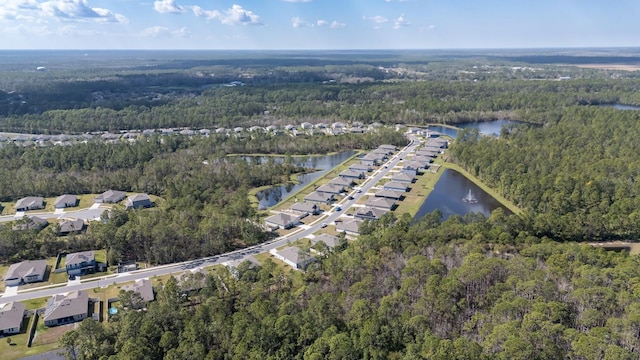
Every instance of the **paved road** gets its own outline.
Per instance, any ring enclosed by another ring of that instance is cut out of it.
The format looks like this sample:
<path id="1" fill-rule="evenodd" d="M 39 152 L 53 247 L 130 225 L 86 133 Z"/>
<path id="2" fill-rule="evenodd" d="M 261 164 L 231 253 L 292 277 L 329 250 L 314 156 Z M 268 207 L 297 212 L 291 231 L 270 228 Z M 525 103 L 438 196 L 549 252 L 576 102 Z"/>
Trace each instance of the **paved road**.
<path id="1" fill-rule="evenodd" d="M 330 223 L 337 219 L 372 188 L 376 184 L 395 166 L 407 155 L 413 152 L 420 143 L 419 139 L 415 137 L 410 137 L 411 143 L 392 156 L 385 165 L 370 174 L 360 187 L 361 194 L 353 190 L 349 195 L 353 196 L 354 200 L 349 200 L 347 196 L 336 204 L 342 207 L 342 211 L 330 211 L 313 223 L 306 229 L 301 229 L 286 236 L 280 237 L 259 245 L 234 251 L 228 253 L 186 262 L 164 265 L 121 274 L 105 276 L 81 283 L 73 283 L 66 286 L 50 287 L 46 286 L 28 291 L 20 291 L 16 294 L 8 294 L 0 298 L 0 303 L 5 303 L 13 301 L 23 301 L 38 298 L 46 297 L 77 290 L 84 290 L 128 282 L 151 277 L 182 273 L 186 270 L 223 263 L 228 261 L 244 259 L 249 256 L 269 251 L 308 236 L 320 230 L 322 223 Z"/>

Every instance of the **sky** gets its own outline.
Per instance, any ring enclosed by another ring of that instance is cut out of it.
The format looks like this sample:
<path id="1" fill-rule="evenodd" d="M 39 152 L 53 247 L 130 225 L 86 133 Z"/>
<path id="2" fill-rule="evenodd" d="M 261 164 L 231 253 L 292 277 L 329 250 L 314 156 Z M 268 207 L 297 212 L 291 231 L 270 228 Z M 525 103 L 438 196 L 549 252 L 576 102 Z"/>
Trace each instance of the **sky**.
<path id="1" fill-rule="evenodd" d="M 450 49 L 604 47 L 640 47 L 640 0 L 618 0 L 613 2 L 598 0 L 231 0 L 0 0 L 0 49 L 209 49 L 232 50 L 387 49 Z"/>

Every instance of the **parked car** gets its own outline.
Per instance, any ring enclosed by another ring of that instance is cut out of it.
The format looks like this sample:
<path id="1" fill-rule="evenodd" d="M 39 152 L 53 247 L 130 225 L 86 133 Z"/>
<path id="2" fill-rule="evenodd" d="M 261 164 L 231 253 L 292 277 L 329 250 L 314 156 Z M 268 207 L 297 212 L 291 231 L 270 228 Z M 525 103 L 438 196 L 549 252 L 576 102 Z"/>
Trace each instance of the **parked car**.
<path id="1" fill-rule="evenodd" d="M 320 227 L 323 228 L 327 227 L 328 226 L 327 223 L 321 223 Z"/>
<path id="2" fill-rule="evenodd" d="M 337 206 L 335 210 L 337 211 L 341 211 L 343 209 L 339 206 Z"/>
<path id="3" fill-rule="evenodd" d="M 354 197 L 352 196 L 348 196 L 349 201 L 350 200 L 354 200 Z"/>

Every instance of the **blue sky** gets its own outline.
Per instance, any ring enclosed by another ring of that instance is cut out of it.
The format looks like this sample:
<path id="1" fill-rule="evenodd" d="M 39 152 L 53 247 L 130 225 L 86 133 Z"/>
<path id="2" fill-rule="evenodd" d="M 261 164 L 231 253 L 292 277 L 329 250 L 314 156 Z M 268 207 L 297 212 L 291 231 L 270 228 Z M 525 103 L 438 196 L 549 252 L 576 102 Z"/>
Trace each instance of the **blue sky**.
<path id="1" fill-rule="evenodd" d="M 614 2 L 597 0 L 286 0 L 0 0 L 0 49 L 416 49 L 594 47 L 640 46 L 640 0 L 618 0 Z"/>

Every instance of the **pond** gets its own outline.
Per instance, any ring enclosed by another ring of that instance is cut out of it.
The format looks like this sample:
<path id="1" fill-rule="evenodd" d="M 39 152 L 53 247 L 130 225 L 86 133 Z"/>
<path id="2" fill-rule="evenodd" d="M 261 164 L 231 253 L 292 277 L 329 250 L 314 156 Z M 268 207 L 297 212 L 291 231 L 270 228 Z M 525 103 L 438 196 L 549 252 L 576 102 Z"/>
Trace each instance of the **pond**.
<path id="1" fill-rule="evenodd" d="M 464 128 L 479 129 L 480 134 L 484 135 L 488 135 L 499 136 L 502 128 L 505 126 L 513 124 L 517 124 L 520 123 L 516 121 L 501 119 L 503 120 L 496 120 L 490 121 L 469 123 L 457 124 L 453 125 L 459 128 Z M 452 128 L 436 125 L 428 126 L 427 129 L 439 132 L 443 134 L 451 137 L 455 139 L 457 134 L 457 130 Z"/>
<path id="2" fill-rule="evenodd" d="M 443 173 L 433 189 L 416 214 L 414 218 L 417 220 L 438 209 L 442 214 L 444 220 L 453 215 L 458 215 L 463 216 L 470 212 L 481 213 L 488 217 L 492 211 L 498 208 L 503 208 L 506 214 L 511 214 L 511 211 L 506 208 L 490 195 L 460 173 L 454 170 L 446 169 Z"/>
<path id="3" fill-rule="evenodd" d="M 280 186 L 276 186 L 265 190 L 260 191 L 255 195 L 259 201 L 258 206 L 258 210 L 264 210 L 277 204 L 291 195 L 297 192 L 312 182 L 321 177 L 334 168 L 354 155 L 357 151 L 347 151 L 339 153 L 321 156 L 311 156 L 303 158 L 294 158 L 294 162 L 298 165 L 310 169 L 315 169 L 319 171 L 298 175 L 298 183 L 288 183 Z M 276 157 L 273 159 L 277 162 L 284 162 L 284 157 Z M 267 157 L 258 157 L 262 163 Z M 252 157 L 244 157 L 249 160 Z"/>
<path id="4" fill-rule="evenodd" d="M 596 106 L 600 107 L 604 107 L 611 108 L 618 110 L 640 110 L 640 106 L 627 105 L 623 104 L 619 104 L 615 103 L 617 104 L 601 104 Z"/>

